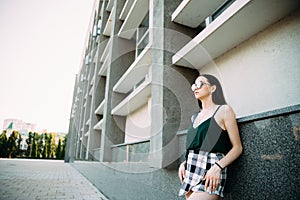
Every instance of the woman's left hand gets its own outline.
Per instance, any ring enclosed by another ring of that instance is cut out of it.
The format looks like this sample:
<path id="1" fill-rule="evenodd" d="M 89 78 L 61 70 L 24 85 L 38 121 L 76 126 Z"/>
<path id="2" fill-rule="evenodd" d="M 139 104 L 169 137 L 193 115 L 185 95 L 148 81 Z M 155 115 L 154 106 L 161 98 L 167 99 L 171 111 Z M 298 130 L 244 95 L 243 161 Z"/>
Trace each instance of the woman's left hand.
<path id="1" fill-rule="evenodd" d="M 209 169 L 203 179 L 204 181 L 205 179 L 205 190 L 208 190 L 208 187 L 211 192 L 217 190 L 220 180 L 221 170 L 218 166 L 214 165 Z"/>

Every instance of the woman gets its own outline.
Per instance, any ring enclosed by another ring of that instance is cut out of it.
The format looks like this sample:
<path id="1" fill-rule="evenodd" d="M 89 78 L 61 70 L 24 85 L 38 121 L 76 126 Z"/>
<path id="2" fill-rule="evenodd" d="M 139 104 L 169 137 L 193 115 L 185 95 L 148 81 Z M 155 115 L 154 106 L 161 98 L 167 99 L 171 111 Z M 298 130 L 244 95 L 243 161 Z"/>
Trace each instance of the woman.
<path id="1" fill-rule="evenodd" d="M 239 157 L 242 152 L 242 146 L 234 111 L 230 106 L 226 104 L 221 85 L 216 77 L 207 74 L 203 74 L 198 77 L 192 87 L 195 96 L 200 102 L 201 111 L 192 117 L 192 124 L 188 130 L 187 139 L 187 143 L 186 160 L 180 165 L 178 173 L 181 183 L 182 183 L 179 195 L 185 195 L 187 200 L 217 200 L 219 196 L 223 197 L 223 192 L 226 180 L 227 166 Z"/>

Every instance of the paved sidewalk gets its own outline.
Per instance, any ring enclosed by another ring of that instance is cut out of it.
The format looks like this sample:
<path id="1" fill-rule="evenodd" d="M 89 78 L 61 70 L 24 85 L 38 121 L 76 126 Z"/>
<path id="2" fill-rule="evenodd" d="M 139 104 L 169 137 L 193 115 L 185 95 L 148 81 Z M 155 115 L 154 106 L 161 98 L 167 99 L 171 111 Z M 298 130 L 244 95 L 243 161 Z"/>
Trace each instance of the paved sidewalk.
<path id="1" fill-rule="evenodd" d="M 49 199 L 72 200 L 107 200 L 88 180 L 69 164 L 62 161 L 50 160 L 13 159 L 0 159 L 0 200 L 44 200 Z"/>

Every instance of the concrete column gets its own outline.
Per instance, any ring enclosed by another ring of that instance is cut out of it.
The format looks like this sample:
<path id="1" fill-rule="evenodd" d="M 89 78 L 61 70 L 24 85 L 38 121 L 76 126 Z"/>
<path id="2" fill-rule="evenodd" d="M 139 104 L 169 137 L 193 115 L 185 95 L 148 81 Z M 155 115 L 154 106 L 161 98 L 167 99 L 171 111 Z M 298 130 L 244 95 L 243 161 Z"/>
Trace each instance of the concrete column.
<path id="1" fill-rule="evenodd" d="M 178 131 L 186 129 L 190 123 L 190 118 L 193 113 L 198 110 L 196 101 L 190 89 L 191 84 L 198 75 L 198 71 L 179 67 L 172 65 L 172 57 L 182 45 L 188 42 L 191 38 L 188 36 L 192 30 L 186 29 L 187 34 L 177 31 L 177 28 L 182 31 L 183 29 L 171 21 L 171 14 L 169 10 L 175 10 L 175 6 L 174 1 L 169 0 L 159 1 L 150 0 L 150 28 L 151 32 L 150 36 L 152 41 L 152 78 L 153 82 L 152 87 L 151 118 L 152 122 L 151 131 L 152 135 L 150 147 L 150 155 L 151 165 L 158 167 L 168 167 L 175 164 L 182 152 L 178 152 L 178 139 L 176 135 Z"/>
<path id="2" fill-rule="evenodd" d="M 149 41 L 152 42 L 152 65 L 151 69 L 152 77 L 152 87 L 151 96 L 152 94 L 151 103 L 151 133 L 152 137 L 150 143 L 150 153 L 149 157 L 150 165 L 157 167 L 162 167 L 162 162 L 163 158 L 162 151 L 162 143 L 164 120 L 163 95 L 163 41 L 164 39 L 163 34 L 164 12 L 164 1 L 149 0 Z"/>
<path id="3" fill-rule="evenodd" d="M 112 116 L 111 111 L 114 107 L 121 94 L 117 94 L 111 91 L 119 79 L 125 72 L 133 61 L 134 59 L 134 43 L 131 41 L 123 39 L 118 37 L 117 34 L 123 22 L 119 20 L 119 16 L 123 7 L 125 0 L 114 0 L 114 6 L 115 12 L 112 18 L 112 32 L 110 38 L 110 52 L 109 57 L 110 63 L 107 72 L 106 81 L 105 96 L 105 100 L 103 124 L 101 144 L 101 161 L 111 161 L 111 146 L 116 144 L 124 143 L 125 132 L 124 134 L 125 126 L 125 118 L 118 116 Z"/>
<path id="4" fill-rule="evenodd" d="M 78 117 L 78 113 L 72 113 L 72 111 L 74 107 L 74 103 L 76 103 L 77 92 L 78 82 L 77 84 L 78 79 L 78 75 L 76 75 L 75 80 L 73 92 L 73 98 L 72 102 L 73 104 L 71 108 L 70 118 L 69 125 L 67 142 L 65 150 L 66 150 L 65 153 L 64 162 L 68 162 L 66 163 L 72 162 L 70 163 L 74 162 L 76 153 L 76 150 L 77 132 L 74 126 L 74 122 L 77 115 Z"/>

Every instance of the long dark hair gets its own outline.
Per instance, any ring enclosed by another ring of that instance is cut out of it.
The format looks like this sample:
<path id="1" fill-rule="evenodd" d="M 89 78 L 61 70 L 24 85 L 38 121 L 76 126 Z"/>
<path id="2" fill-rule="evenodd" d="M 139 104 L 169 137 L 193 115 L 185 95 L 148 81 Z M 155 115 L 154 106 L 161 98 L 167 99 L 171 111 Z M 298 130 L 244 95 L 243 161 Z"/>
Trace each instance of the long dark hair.
<path id="1" fill-rule="evenodd" d="M 208 74 L 202 74 L 198 75 L 201 76 L 205 77 L 208 81 L 209 84 L 214 85 L 216 86 L 216 90 L 212 93 L 212 100 L 215 104 L 219 105 L 223 105 L 227 103 L 226 102 L 223 92 L 222 87 L 219 81 L 215 76 Z M 202 104 L 200 100 L 198 100 L 199 105 L 202 110 Z"/>

